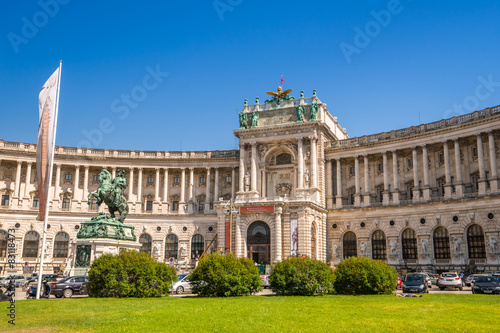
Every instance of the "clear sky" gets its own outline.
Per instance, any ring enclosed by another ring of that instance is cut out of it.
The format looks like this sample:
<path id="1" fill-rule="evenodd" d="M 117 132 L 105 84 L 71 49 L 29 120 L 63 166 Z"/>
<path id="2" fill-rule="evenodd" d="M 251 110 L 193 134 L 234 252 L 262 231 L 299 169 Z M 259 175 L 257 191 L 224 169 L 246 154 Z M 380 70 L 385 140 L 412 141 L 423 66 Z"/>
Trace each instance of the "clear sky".
<path id="1" fill-rule="evenodd" d="M 4 1 L 0 15 L 0 85 L 1 113 L 0 138 L 4 140 L 35 143 L 38 129 L 38 92 L 63 59 L 57 145 L 136 150 L 216 150 L 237 149 L 237 140 L 233 133 L 238 126 L 237 109 L 241 110 L 245 97 L 252 105 L 258 95 L 263 102 L 267 91 L 276 89 L 283 73 L 285 89 L 293 88 L 292 96 L 298 97 L 303 89 L 307 98 L 317 88 L 318 96 L 351 137 L 376 133 L 430 122 L 500 104 L 500 4 L 496 1 L 429 1 L 423 0 L 343 1 L 252 1 L 248 0 L 164 1 L 110 1 L 43 0 L 39 1 Z"/>

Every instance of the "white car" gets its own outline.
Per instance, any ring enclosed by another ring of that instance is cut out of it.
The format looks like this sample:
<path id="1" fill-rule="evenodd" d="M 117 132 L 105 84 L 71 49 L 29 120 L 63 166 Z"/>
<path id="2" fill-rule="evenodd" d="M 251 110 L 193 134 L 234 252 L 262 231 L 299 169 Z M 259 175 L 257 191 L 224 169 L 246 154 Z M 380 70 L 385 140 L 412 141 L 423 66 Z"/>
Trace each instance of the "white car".
<path id="1" fill-rule="evenodd" d="M 443 290 L 447 287 L 458 288 L 456 289 L 463 290 L 463 283 L 459 275 L 455 272 L 446 272 L 441 274 L 437 284 L 440 289 Z"/>
<path id="2" fill-rule="evenodd" d="M 428 288 L 432 288 L 432 283 L 431 278 L 429 274 L 425 272 L 421 272 L 417 274 L 421 274 L 425 276 L 424 277 L 427 283 Z"/>
<path id="3" fill-rule="evenodd" d="M 187 279 L 188 275 L 186 274 L 180 274 L 182 275 L 178 275 L 178 279 L 177 282 L 173 283 L 173 285 L 171 291 L 174 291 L 175 293 L 180 295 L 186 291 L 191 291 L 191 286 L 189 280 Z"/>

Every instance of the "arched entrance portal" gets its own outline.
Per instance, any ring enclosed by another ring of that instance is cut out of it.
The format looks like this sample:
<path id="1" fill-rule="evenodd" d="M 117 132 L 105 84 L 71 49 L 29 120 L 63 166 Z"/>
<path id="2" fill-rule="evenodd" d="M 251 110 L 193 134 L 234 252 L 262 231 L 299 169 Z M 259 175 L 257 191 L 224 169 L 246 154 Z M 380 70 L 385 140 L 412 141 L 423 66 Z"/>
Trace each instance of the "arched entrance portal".
<path id="1" fill-rule="evenodd" d="M 271 239 L 269 226 L 263 221 L 255 221 L 249 226 L 247 234 L 247 256 L 254 261 L 259 264 L 270 264 L 270 241 Z"/>

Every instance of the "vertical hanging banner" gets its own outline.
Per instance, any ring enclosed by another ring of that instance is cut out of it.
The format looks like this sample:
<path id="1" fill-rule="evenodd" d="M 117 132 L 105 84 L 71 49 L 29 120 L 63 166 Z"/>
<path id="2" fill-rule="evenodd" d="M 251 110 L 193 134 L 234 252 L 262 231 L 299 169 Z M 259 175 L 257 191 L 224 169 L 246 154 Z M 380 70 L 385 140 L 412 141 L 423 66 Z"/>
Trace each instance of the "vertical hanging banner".
<path id="1" fill-rule="evenodd" d="M 292 256 L 296 256 L 298 252 L 298 221 L 296 218 L 292 218 L 294 219 L 291 219 L 291 226 L 290 230 L 291 234 L 291 251 L 290 255 Z"/>
<path id="2" fill-rule="evenodd" d="M 53 145 L 54 141 L 56 121 L 56 98 L 57 94 L 60 68 L 58 68 L 50 77 L 43 86 L 39 94 L 39 126 L 37 144 L 36 166 L 37 170 L 39 206 L 39 214 L 37 219 L 41 221 L 45 220 L 45 214 L 47 207 L 47 198 L 50 185 L 50 180 L 51 164 L 53 159 L 54 147 Z"/>
<path id="3" fill-rule="evenodd" d="M 225 223 L 225 252 L 226 254 L 229 253 L 230 245 L 230 217 L 228 216 L 226 216 Z"/>

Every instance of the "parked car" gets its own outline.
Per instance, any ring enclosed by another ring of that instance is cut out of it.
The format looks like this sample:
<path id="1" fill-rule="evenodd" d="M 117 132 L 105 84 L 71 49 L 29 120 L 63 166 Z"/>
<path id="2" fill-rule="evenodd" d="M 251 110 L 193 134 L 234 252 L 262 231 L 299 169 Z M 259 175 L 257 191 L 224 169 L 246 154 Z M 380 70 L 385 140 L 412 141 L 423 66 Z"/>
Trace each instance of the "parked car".
<path id="1" fill-rule="evenodd" d="M 441 274 L 439 279 L 437 285 L 441 290 L 443 290 L 447 287 L 456 288 L 460 290 L 463 290 L 463 283 L 458 273 L 454 272 L 446 272 Z"/>
<path id="2" fill-rule="evenodd" d="M 87 289 L 86 287 L 88 283 L 87 277 L 83 276 L 75 276 L 66 278 L 52 284 L 51 285 L 51 294 L 55 295 L 56 298 L 60 298 L 64 296 L 65 298 L 69 298 L 76 294 L 81 294 L 79 295 L 87 294 Z"/>
<path id="3" fill-rule="evenodd" d="M 433 285 L 437 285 L 437 283 L 439 279 L 439 274 L 435 274 L 431 273 L 432 274 L 429 274 L 431 281 L 431 282 Z"/>
<path id="4" fill-rule="evenodd" d="M 424 274 L 418 273 L 413 273 L 411 274 L 407 274 L 402 285 L 403 291 L 403 293 L 427 293 L 428 291 L 428 285 L 427 280 Z"/>
<path id="5" fill-rule="evenodd" d="M 471 286 L 473 280 L 477 279 L 477 277 L 482 276 L 488 276 L 488 274 L 472 274 L 467 277 L 464 282 L 466 286 Z"/>
<path id="6" fill-rule="evenodd" d="M 269 281 L 269 275 L 260 275 L 261 280 L 264 288 L 268 288 L 270 286 Z"/>
<path id="7" fill-rule="evenodd" d="M 180 274 L 182 275 L 178 275 L 178 277 L 177 282 L 173 283 L 172 288 L 170 291 L 171 293 L 172 289 L 176 294 L 181 294 L 186 291 L 190 291 L 191 289 L 191 285 L 188 279 L 187 280 L 188 276 L 187 274 Z"/>
<path id="8" fill-rule="evenodd" d="M 430 273 L 422 272 L 417 273 L 419 274 L 423 274 L 426 280 L 428 288 L 432 288 L 432 283 L 431 278 L 429 274 Z"/>
<path id="9" fill-rule="evenodd" d="M 472 289 L 472 293 L 474 294 L 478 293 L 489 294 L 500 294 L 500 284 L 498 280 L 493 276 L 479 276 L 474 280 Z"/>
<path id="10" fill-rule="evenodd" d="M 9 282 L 9 280 L 14 280 L 15 288 L 20 287 L 27 282 L 25 276 L 19 275 L 16 276 L 11 277 L 7 277 L 7 285 Z"/>
<path id="11" fill-rule="evenodd" d="M 399 275 L 398 274 L 397 285 L 396 287 L 398 288 L 401 288 L 402 282 L 401 276 Z"/>

